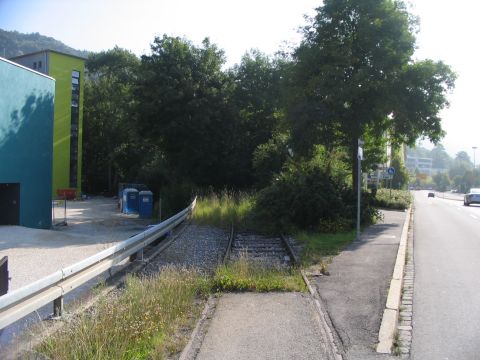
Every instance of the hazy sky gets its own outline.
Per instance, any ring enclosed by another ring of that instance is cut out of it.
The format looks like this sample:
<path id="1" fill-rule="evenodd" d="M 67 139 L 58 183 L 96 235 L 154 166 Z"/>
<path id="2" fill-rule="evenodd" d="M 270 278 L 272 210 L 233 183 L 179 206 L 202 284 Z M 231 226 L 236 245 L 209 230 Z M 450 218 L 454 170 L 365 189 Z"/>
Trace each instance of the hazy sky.
<path id="1" fill-rule="evenodd" d="M 304 15 L 313 15 L 315 7 L 321 5 L 321 0 L 244 0 L 240 1 L 218 0 L 76 0 L 0 0 L 0 29 L 15 30 L 25 33 L 36 32 L 53 37 L 74 48 L 96 51 L 109 49 L 116 45 L 130 50 L 139 55 L 150 52 L 150 44 L 156 35 L 166 35 L 183 36 L 197 44 L 207 36 L 221 48 L 225 50 L 229 66 L 239 62 L 242 55 L 251 48 L 256 48 L 268 54 L 272 54 L 286 44 L 296 44 L 299 40 L 298 27 L 305 24 Z M 452 66 L 458 77 L 455 90 L 449 97 L 451 107 L 442 113 L 443 125 L 448 134 L 442 142 L 451 156 L 464 149 L 472 157 L 472 146 L 480 146 L 480 124 L 475 106 L 479 100 L 477 87 L 480 83 L 480 75 L 478 71 L 478 46 L 480 1 L 474 0 L 411 0 L 411 11 L 421 18 L 420 31 L 417 35 L 417 51 L 415 57 L 419 59 L 429 58 L 443 61 Z"/>

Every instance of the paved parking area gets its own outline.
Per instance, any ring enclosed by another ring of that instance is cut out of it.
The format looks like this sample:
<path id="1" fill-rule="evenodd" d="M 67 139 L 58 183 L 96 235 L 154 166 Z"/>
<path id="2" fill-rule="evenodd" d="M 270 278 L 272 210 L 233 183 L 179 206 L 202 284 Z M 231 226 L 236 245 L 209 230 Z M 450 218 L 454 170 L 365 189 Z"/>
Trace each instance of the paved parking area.
<path id="1" fill-rule="evenodd" d="M 117 200 L 112 198 L 97 197 L 82 201 L 67 201 L 67 226 L 56 226 L 51 230 L 34 229 L 18 226 L 0 226 L 0 258 L 8 255 L 10 280 L 9 291 L 19 288 L 54 272 L 61 268 L 75 263 L 135 234 L 144 230 L 145 226 L 153 222 L 149 220 L 140 219 L 135 215 L 121 214 L 117 208 Z M 63 217 L 62 209 L 56 209 L 56 218 Z"/>

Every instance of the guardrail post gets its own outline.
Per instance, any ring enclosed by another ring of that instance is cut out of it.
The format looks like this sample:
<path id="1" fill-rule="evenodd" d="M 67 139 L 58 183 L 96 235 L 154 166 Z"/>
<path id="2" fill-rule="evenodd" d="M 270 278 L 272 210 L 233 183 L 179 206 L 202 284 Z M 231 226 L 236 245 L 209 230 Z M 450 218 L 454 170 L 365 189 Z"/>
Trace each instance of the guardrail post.
<path id="1" fill-rule="evenodd" d="M 9 257 L 5 256 L 0 259 L 0 296 L 5 294 L 8 292 L 9 282 L 8 262 L 8 258 Z"/>
<path id="2" fill-rule="evenodd" d="M 61 317 L 63 313 L 64 298 L 65 297 L 61 296 L 53 301 L 53 316 L 56 317 Z"/>
<path id="3" fill-rule="evenodd" d="M 144 250 L 143 248 L 141 249 L 135 253 L 131 254 L 129 260 L 132 262 L 136 260 L 141 261 L 143 261 L 144 257 Z"/>
<path id="4" fill-rule="evenodd" d="M 162 215 L 162 199 L 163 198 L 159 197 L 158 207 L 159 211 L 159 220 L 161 223 Z"/>

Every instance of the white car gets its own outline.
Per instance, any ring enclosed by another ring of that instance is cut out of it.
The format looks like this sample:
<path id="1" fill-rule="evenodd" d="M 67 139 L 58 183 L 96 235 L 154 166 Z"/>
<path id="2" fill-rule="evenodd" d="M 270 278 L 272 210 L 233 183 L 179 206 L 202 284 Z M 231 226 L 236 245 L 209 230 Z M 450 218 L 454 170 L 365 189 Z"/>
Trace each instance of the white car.
<path id="1" fill-rule="evenodd" d="M 480 188 L 471 188 L 469 192 L 468 193 L 464 195 L 464 204 L 465 206 L 469 206 L 471 204 L 480 204 Z"/>

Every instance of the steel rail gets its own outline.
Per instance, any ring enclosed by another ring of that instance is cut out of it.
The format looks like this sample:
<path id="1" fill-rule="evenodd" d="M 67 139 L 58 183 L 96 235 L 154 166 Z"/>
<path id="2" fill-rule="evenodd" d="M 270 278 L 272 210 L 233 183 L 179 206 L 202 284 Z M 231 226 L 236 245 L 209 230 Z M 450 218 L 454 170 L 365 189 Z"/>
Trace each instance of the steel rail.
<path id="1" fill-rule="evenodd" d="M 230 256 L 231 252 L 231 250 L 235 235 L 234 225 L 232 222 L 228 242 L 228 243 L 224 256 L 223 261 L 224 265 L 228 260 Z"/>
<path id="2" fill-rule="evenodd" d="M 289 242 L 287 238 L 281 233 L 279 236 L 281 239 L 287 250 L 292 260 L 292 265 L 296 265 L 300 264 L 300 260 L 299 259 Z"/>
<path id="3" fill-rule="evenodd" d="M 300 264 L 299 258 L 296 254 L 289 242 L 287 238 L 281 233 L 277 237 L 284 246 L 289 257 L 290 257 L 292 266 L 296 266 Z M 232 223 L 229 236 L 228 243 L 224 256 L 223 261 L 224 265 L 229 259 L 231 254 L 232 248 L 236 234 L 233 223 Z"/>
<path id="4" fill-rule="evenodd" d="M 186 219 L 193 210 L 196 204 L 196 197 L 189 206 L 177 214 L 145 231 L 72 265 L 55 272 L 30 284 L 6 294 L 0 297 L 0 330 L 52 301 L 54 302 L 62 301 L 64 295 L 104 272 L 110 269 L 132 255 L 143 252 L 143 248 L 155 241 L 162 236 L 166 234 Z"/>

